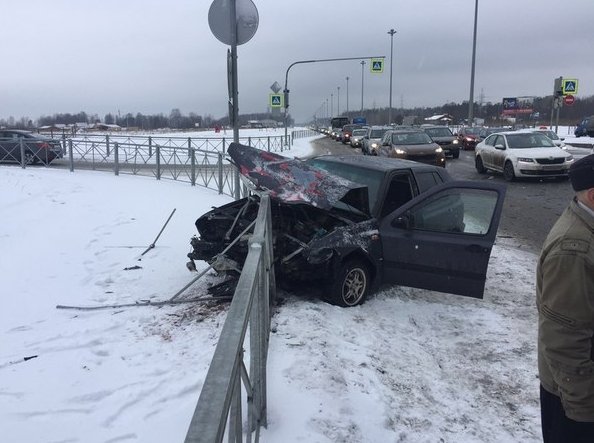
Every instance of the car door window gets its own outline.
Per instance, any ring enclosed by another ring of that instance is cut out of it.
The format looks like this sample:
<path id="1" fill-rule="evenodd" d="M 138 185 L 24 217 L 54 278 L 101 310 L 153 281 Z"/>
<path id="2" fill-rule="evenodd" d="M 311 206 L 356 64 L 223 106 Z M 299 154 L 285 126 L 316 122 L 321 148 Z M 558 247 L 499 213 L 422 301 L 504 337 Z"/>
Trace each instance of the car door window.
<path id="1" fill-rule="evenodd" d="M 460 233 L 484 235 L 488 232 L 491 225 L 498 198 L 497 192 L 490 190 L 466 188 L 457 188 L 441 191 L 408 210 L 409 228 L 417 230 Z"/>
<path id="2" fill-rule="evenodd" d="M 382 217 L 392 212 L 399 207 L 411 200 L 413 196 L 411 182 L 409 174 L 398 174 L 392 178 L 387 190 L 382 207 L 381 216 Z"/>
<path id="3" fill-rule="evenodd" d="M 505 143 L 502 136 L 498 135 L 494 137 L 493 147 L 494 146 L 500 145 L 505 146 Z"/>
<path id="4" fill-rule="evenodd" d="M 424 192 L 434 186 L 443 182 L 442 178 L 436 173 L 431 171 L 423 171 L 425 172 L 415 173 L 415 176 L 417 183 L 418 188 L 420 193 Z"/>

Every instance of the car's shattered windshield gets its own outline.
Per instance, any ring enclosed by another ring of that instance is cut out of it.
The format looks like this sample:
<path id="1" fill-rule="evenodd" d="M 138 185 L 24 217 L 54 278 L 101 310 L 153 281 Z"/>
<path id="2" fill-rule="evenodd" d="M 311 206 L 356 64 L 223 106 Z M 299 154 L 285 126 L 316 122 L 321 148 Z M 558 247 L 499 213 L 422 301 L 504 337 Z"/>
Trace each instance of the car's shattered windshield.
<path id="1" fill-rule="evenodd" d="M 309 160 L 308 163 L 312 165 L 325 170 L 332 174 L 337 175 L 353 182 L 363 184 L 367 186 L 369 199 L 369 204 L 370 208 L 374 208 L 376 203 L 379 189 L 383 179 L 383 173 L 379 171 L 369 170 L 363 169 L 359 167 L 354 167 L 348 164 L 342 163 L 337 163 L 329 161 L 324 161 L 323 156 L 322 158 Z"/>

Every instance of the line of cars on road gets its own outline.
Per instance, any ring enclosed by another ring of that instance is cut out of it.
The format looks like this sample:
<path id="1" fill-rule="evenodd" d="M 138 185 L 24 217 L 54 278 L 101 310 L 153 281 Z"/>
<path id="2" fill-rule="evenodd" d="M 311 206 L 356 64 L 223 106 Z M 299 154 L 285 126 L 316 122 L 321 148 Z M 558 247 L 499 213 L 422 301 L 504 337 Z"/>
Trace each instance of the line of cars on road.
<path id="1" fill-rule="evenodd" d="M 376 155 L 394 158 L 407 159 L 429 164 L 445 167 L 447 156 L 458 159 L 460 151 L 459 139 L 446 126 L 433 126 L 425 125 L 420 127 L 398 126 L 371 126 L 348 124 L 341 129 L 335 128 L 327 133 L 331 138 L 356 148 L 360 148 L 364 155 Z"/>
<path id="2" fill-rule="evenodd" d="M 423 125 L 418 127 L 390 126 L 360 126 L 355 129 L 347 128 L 348 136 L 341 138 L 342 142 L 361 149 L 364 155 L 374 155 L 413 160 L 423 163 L 446 167 L 446 156 L 454 159 L 459 158 L 460 150 L 475 150 L 475 169 L 481 174 L 490 171 L 501 173 L 506 180 L 511 181 L 517 178 L 567 178 L 569 167 L 574 160 L 572 155 L 567 152 L 565 144 L 554 131 L 544 127 L 515 130 L 504 127 L 484 127 L 460 128 L 454 135 L 448 126 Z"/>

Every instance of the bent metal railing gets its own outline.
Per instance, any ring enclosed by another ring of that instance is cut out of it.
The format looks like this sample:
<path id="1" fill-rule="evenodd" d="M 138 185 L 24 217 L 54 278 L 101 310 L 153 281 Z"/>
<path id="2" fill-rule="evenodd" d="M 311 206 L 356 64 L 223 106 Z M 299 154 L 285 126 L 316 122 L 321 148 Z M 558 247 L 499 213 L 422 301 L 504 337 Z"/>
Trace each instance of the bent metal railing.
<path id="1" fill-rule="evenodd" d="M 261 426 L 267 426 L 267 405 L 266 368 L 270 328 L 270 305 L 275 296 L 270 201 L 269 196 L 263 195 L 260 202 L 260 206 L 253 233 L 249 241 L 249 251 L 208 371 L 185 439 L 185 443 L 206 443 L 221 442 L 227 433 L 229 442 L 242 442 L 245 430 L 246 440 L 251 442 L 253 433 L 255 441 L 259 441 L 259 431 Z M 246 392 L 247 416 L 243 421 L 242 381 Z M 250 345 L 247 357 L 244 351 L 244 343 L 248 329 Z M 249 373 L 244 361 L 249 356 Z"/>

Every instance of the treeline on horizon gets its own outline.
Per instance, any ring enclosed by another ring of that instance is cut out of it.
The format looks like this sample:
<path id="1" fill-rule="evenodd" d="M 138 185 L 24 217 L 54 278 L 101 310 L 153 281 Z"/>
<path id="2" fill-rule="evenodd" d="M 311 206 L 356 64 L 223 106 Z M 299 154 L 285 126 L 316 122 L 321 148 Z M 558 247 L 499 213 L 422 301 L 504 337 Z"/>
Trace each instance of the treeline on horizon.
<path id="1" fill-rule="evenodd" d="M 122 115 L 106 114 L 102 119 L 96 114 L 89 114 L 83 111 L 76 113 L 58 113 L 51 116 L 42 116 L 34 121 L 28 117 L 0 119 L 0 127 L 6 127 L 22 129 L 34 129 L 46 126 L 63 125 L 72 125 L 84 123 L 90 125 L 97 123 L 101 123 L 109 125 L 117 125 L 123 128 L 131 128 L 143 130 L 153 130 L 165 128 L 179 130 L 210 128 L 217 126 L 229 126 L 229 120 L 227 116 L 217 119 L 210 115 L 201 116 L 192 112 L 185 116 L 179 109 L 172 109 L 168 116 L 162 113 L 156 114 L 129 113 Z M 284 121 L 282 115 L 272 115 L 268 113 L 252 113 L 239 115 L 239 125 L 247 124 L 251 120 L 274 120 L 280 122 Z M 291 118 L 288 123 L 293 123 Z"/>
<path id="2" fill-rule="evenodd" d="M 165 128 L 180 129 L 211 128 L 215 126 L 229 126 L 228 116 L 216 119 L 211 115 L 201 116 L 192 112 L 187 115 L 175 108 L 167 115 L 162 113 L 156 114 L 129 113 L 122 115 L 106 114 L 102 119 L 96 114 L 89 114 L 82 111 L 74 114 L 66 113 L 39 117 L 35 122 L 27 117 L 0 119 L 0 127 L 8 127 L 26 129 L 60 124 L 71 125 L 78 123 L 92 124 L 97 123 L 114 124 L 124 128 L 134 128 L 144 130 L 152 130 Z M 440 114 L 450 114 L 455 124 L 464 123 L 468 116 L 468 100 L 461 103 L 450 102 L 437 107 L 393 108 L 392 112 L 394 123 L 401 124 L 405 116 L 416 116 L 421 119 Z M 594 115 L 594 95 L 582 98 L 577 98 L 572 106 L 562 106 L 559 116 L 559 124 L 574 125 L 585 116 Z M 552 96 L 534 98 L 532 115 L 519 115 L 521 121 L 543 124 L 547 124 L 551 121 L 552 103 Z M 502 103 L 489 103 L 483 104 L 475 103 L 474 117 L 484 119 L 486 124 L 502 122 Z M 360 116 L 366 117 L 368 124 L 384 124 L 388 122 L 389 108 L 366 109 L 362 111 L 350 111 L 347 116 L 351 117 Z M 251 113 L 239 115 L 239 125 L 245 125 L 251 120 L 272 120 L 283 122 L 283 114 L 259 113 Z M 288 124 L 292 126 L 294 122 L 289 113 Z M 301 123 L 305 124 L 314 122 L 314 115 L 309 120 Z"/>

